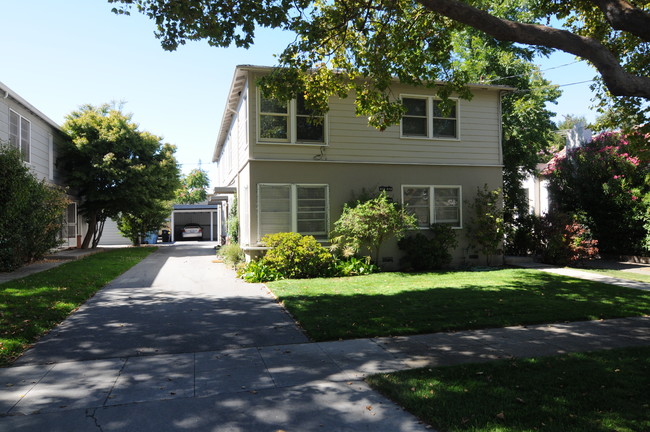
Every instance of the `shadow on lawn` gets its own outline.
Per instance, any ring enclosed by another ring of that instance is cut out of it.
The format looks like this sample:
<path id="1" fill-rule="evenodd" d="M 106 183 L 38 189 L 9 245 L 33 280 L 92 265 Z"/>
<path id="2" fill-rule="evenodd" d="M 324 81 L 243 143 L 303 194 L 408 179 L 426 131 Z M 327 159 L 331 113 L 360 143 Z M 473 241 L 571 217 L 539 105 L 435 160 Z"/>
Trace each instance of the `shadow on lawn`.
<path id="1" fill-rule="evenodd" d="M 367 379 L 372 385 L 416 415 L 440 429 L 451 431 L 474 430 L 502 430 L 599 431 L 624 430 L 648 430 L 650 423 L 647 406 L 650 400 L 645 390 L 650 386 L 650 348 L 630 348 L 619 350 L 574 354 L 566 356 L 457 366 L 449 368 L 411 370 L 390 375 L 377 375 Z"/>
<path id="2" fill-rule="evenodd" d="M 398 290 L 392 294 L 384 294 L 356 292 L 351 295 L 331 294 L 323 291 L 315 295 L 303 295 L 298 291 L 282 293 L 280 299 L 307 331 L 312 338 L 319 341 L 351 338 L 430 333 L 444 331 L 545 323 L 637 316 L 650 313 L 650 293 L 589 281 L 581 280 L 538 272 L 518 271 L 514 276 L 495 286 L 482 286 L 475 283 L 451 287 L 437 286 L 420 286 L 411 290 Z M 420 280 L 422 275 L 402 274 L 408 287 L 408 278 Z"/>

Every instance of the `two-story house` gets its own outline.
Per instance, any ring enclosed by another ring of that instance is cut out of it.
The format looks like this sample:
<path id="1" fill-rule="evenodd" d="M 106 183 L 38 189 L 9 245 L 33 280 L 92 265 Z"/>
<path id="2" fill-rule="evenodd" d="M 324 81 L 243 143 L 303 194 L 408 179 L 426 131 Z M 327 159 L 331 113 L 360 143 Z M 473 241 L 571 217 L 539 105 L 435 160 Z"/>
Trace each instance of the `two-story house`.
<path id="1" fill-rule="evenodd" d="M 0 142 L 7 143 L 20 149 L 24 161 L 36 178 L 52 185 L 65 186 L 62 173 L 56 167 L 57 150 L 61 142 L 67 138 L 57 124 L 4 84 L 0 82 Z M 78 198 L 69 193 L 68 197 L 69 201 L 68 208 L 64 215 L 64 227 L 61 235 L 64 242 L 63 247 L 77 247 L 79 237 L 84 229 L 83 222 L 78 213 Z"/>
<path id="2" fill-rule="evenodd" d="M 449 224 L 458 230 L 459 247 L 453 253 L 455 263 L 474 262 L 479 258 L 468 246 L 465 230 L 467 216 L 466 203 L 474 199 L 477 189 L 486 183 L 491 190 L 502 186 L 501 117 L 500 95 L 512 88 L 486 85 L 472 85 L 472 101 L 452 98 L 454 106 L 450 112 L 439 109 L 434 90 L 395 83 L 391 91 L 400 97 L 407 109 L 400 124 L 381 131 L 368 126 L 367 119 L 356 116 L 352 97 L 344 99 L 330 97 L 328 112 L 321 122 L 310 122 L 300 96 L 286 104 L 264 98 L 256 85 L 257 80 L 272 69 L 267 67 L 238 66 L 235 71 L 213 157 L 218 164 L 218 192 L 237 191 L 240 226 L 240 244 L 250 258 L 262 249 L 260 241 L 265 234 L 291 231 L 311 235 L 326 242 L 333 224 L 340 215 L 344 204 L 363 193 L 384 190 L 396 201 L 406 205 L 417 217 L 419 226 L 425 230 L 432 222 Z M 382 247 L 381 265 L 386 268 L 397 268 L 400 254 L 395 242 Z"/>

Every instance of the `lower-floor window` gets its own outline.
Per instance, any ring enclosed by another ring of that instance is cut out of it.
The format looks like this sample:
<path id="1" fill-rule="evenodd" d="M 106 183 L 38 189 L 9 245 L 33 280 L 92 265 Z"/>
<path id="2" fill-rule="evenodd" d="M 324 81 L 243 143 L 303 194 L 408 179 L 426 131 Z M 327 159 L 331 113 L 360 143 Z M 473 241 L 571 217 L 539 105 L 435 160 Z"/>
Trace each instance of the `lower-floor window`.
<path id="1" fill-rule="evenodd" d="M 297 232 L 304 235 L 311 235 L 318 239 L 324 240 L 328 239 L 328 211 L 329 207 L 328 196 L 328 185 L 292 184 L 258 184 L 258 231 L 260 240 L 264 235 L 282 232 Z"/>
<path id="2" fill-rule="evenodd" d="M 415 185 L 406 185 L 402 187 L 402 201 L 409 211 L 416 216 L 419 227 L 424 228 L 428 227 L 432 224 L 438 223 L 447 224 L 457 228 L 461 228 L 461 210 L 462 192 L 460 186 L 437 186 Z"/>

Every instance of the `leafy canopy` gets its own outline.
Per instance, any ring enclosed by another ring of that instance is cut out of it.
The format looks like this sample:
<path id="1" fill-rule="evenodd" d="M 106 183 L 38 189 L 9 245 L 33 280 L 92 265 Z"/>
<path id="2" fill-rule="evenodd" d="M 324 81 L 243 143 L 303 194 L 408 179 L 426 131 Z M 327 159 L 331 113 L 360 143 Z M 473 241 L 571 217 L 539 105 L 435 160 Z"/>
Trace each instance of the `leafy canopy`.
<path id="1" fill-rule="evenodd" d="M 152 201 L 173 199 L 175 190 L 179 187 L 177 162 L 174 157 L 175 147 L 161 142 L 161 138 L 147 132 L 138 130 L 138 125 L 133 123 L 130 116 L 109 105 L 96 106 L 86 105 L 68 115 L 62 129 L 72 138 L 62 149 L 57 163 L 67 175 L 67 182 L 82 198 L 80 210 L 89 223 L 89 230 L 81 247 L 88 247 L 91 240 L 93 248 L 99 241 L 104 221 L 108 218 L 117 218 L 121 213 L 140 214 L 153 206 Z"/>
<path id="2" fill-rule="evenodd" d="M 207 200 L 207 189 L 210 183 L 208 173 L 199 168 L 190 171 L 187 175 L 183 175 L 180 180 L 180 187 L 176 191 L 175 202 L 179 204 L 195 204 Z"/>
<path id="3" fill-rule="evenodd" d="M 454 38 L 459 32 L 475 29 L 488 36 L 503 51 L 512 52 L 525 45 L 538 53 L 547 54 L 554 50 L 564 51 L 586 60 L 597 69 L 600 79 L 596 85 L 603 109 L 610 107 L 636 116 L 639 125 L 648 117 L 650 93 L 649 61 L 650 31 L 650 1 L 596 0 L 551 1 L 511 0 L 492 2 L 481 0 L 421 0 L 371 1 L 343 0 L 333 2 L 318 0 L 241 0 L 234 2 L 203 0 L 184 2 L 173 0 L 107 0 L 120 5 L 112 10 L 118 13 L 129 13 L 132 6 L 156 21 L 157 33 L 165 49 L 173 50 L 188 40 L 206 39 L 211 45 L 248 47 L 253 43 L 257 27 L 277 28 L 294 32 L 297 39 L 279 56 L 279 66 L 290 68 L 265 81 L 279 96 L 290 90 L 307 90 L 307 104 L 314 108 L 326 109 L 326 96 L 355 91 L 358 114 L 370 115 L 370 124 L 380 128 L 396 122 L 402 112 L 401 104 L 390 98 L 389 86 L 394 77 L 407 84 L 434 86 L 437 79 L 448 83 L 438 89 L 443 98 L 455 90 L 463 97 L 471 97 L 465 85 L 470 79 L 455 63 Z"/>

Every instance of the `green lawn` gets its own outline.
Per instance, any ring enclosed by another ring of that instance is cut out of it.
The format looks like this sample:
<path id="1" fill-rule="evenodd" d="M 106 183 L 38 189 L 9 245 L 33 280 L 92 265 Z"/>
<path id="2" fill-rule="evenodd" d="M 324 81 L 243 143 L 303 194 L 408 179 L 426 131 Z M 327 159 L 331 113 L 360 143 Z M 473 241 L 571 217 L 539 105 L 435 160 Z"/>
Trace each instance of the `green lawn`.
<path id="1" fill-rule="evenodd" d="M 367 378 L 370 385 L 440 432 L 466 431 L 477 432 L 518 432 L 539 430 L 549 432 L 631 432 L 650 431 L 650 347 L 644 347 L 534 359 L 526 359 L 436 368 L 426 368 L 395 373 L 375 375 Z"/>
<path id="2" fill-rule="evenodd" d="M 67 263 L 49 270 L 20 279 L 0 284 L 0 366 L 5 366 L 9 364 L 42 335 L 47 332 L 113 279 L 139 262 L 157 248 L 134 248 L 116 249 L 91 255 L 83 259 Z"/>
<path id="3" fill-rule="evenodd" d="M 605 269 L 580 268 L 576 268 L 576 270 L 591 272 L 616 278 L 632 280 L 637 281 L 650 283 L 650 272 L 643 274 L 626 271 Z"/>
<path id="4" fill-rule="evenodd" d="M 650 314 L 650 292 L 631 289 L 555 275 L 533 270 L 504 269 L 495 271 L 429 273 L 423 274 L 385 273 L 347 278 L 340 278 L 275 281 L 267 284 L 313 339 L 317 341 L 393 335 L 399 335 L 529 324 L 634 316 Z"/>

